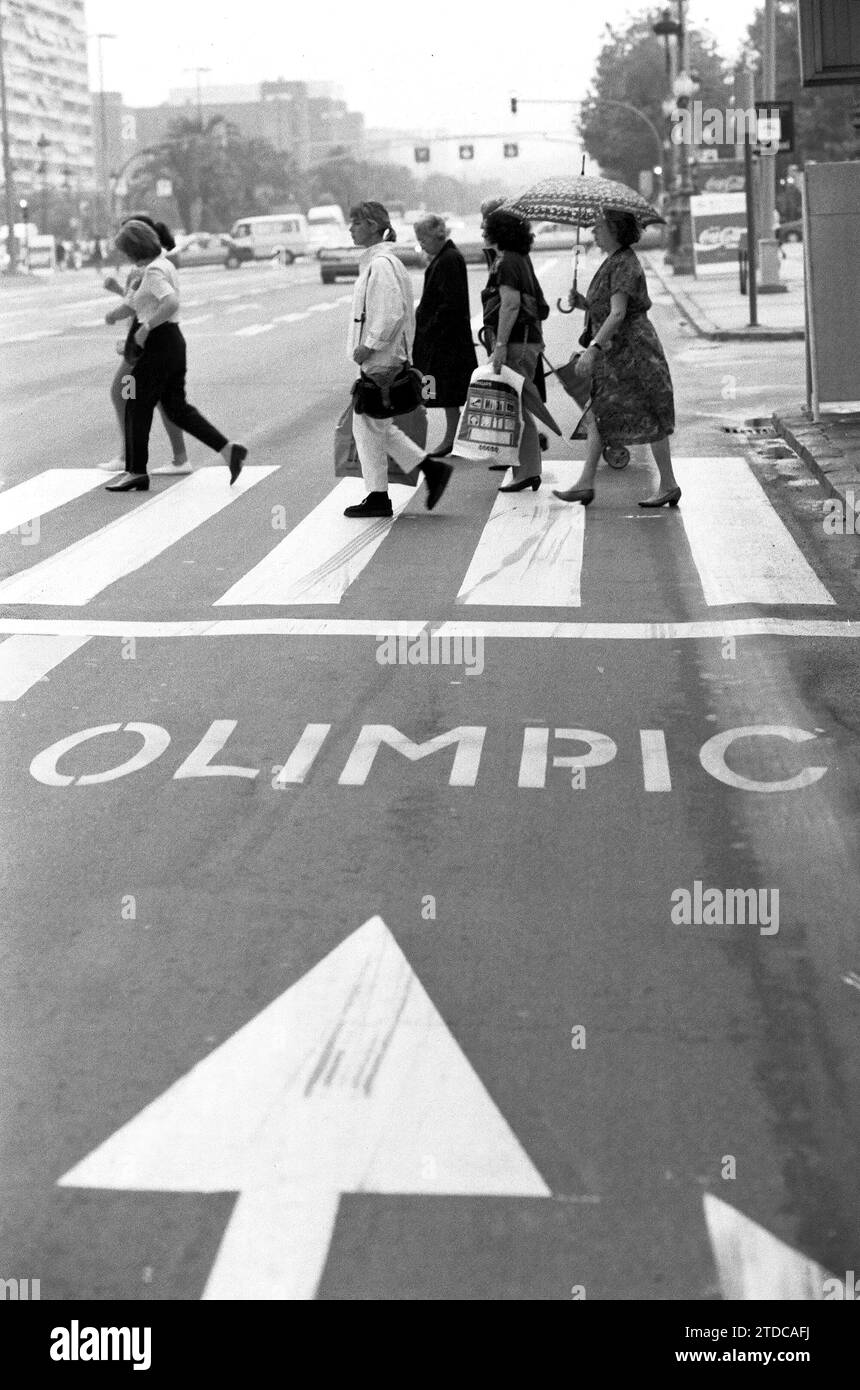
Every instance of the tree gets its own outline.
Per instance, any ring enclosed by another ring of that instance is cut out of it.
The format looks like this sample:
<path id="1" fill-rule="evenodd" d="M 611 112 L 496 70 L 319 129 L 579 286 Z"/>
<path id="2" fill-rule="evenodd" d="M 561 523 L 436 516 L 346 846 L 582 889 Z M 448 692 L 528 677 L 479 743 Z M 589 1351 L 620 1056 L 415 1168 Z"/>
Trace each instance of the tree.
<path id="1" fill-rule="evenodd" d="M 599 55 L 592 87 L 582 107 L 580 127 L 585 149 L 607 175 L 636 187 L 639 172 L 667 162 L 665 157 L 659 159 L 654 134 L 637 114 L 600 103 L 609 100 L 626 102 L 642 111 L 667 141 L 669 132 L 662 104 L 670 94 L 664 41 L 652 32 L 653 10 L 638 16 L 622 30 L 606 25 L 606 37 Z M 687 29 L 688 66 L 700 85 L 694 96 L 706 106 L 722 108 L 727 102 L 726 69 L 713 41 L 696 30 Z"/>
<path id="2" fill-rule="evenodd" d="M 850 119 L 853 96 L 851 87 L 834 87 L 826 89 L 805 89 L 801 86 L 798 50 L 797 0 L 778 0 L 775 15 L 775 51 L 776 93 L 764 93 L 761 77 L 761 55 L 764 31 L 764 10 L 757 10 L 755 19 L 748 29 L 748 40 L 757 62 L 756 99 L 766 99 L 773 95 L 780 101 L 794 101 L 795 131 L 795 150 L 793 154 L 780 156 L 780 167 L 790 162 L 799 163 L 808 160 L 843 160 L 857 157 L 857 141 Z"/>
<path id="3" fill-rule="evenodd" d="M 228 228 L 239 216 L 272 211 L 276 203 L 295 202 L 301 189 L 295 158 L 277 151 L 266 139 L 245 136 L 218 114 L 202 124 L 198 118 L 182 117 L 171 123 L 166 139 L 142 159 L 131 181 L 131 202 L 146 202 L 160 178 L 170 178 L 180 224 L 189 230 Z"/>

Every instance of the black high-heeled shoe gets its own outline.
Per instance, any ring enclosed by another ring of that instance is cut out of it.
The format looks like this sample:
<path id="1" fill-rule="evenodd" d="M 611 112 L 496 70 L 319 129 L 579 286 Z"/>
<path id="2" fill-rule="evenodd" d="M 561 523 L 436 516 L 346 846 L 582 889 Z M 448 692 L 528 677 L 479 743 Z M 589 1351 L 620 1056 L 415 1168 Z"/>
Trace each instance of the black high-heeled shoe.
<path id="1" fill-rule="evenodd" d="M 651 498 L 639 501 L 638 506 L 645 508 L 659 508 L 667 504 L 670 508 L 677 507 L 682 494 L 680 486 L 677 486 L 661 494 L 658 494 Z"/>
<path id="2" fill-rule="evenodd" d="M 488 471 L 499 471 L 506 472 L 509 466 L 510 465 L 499 463 L 491 463 L 488 467 Z"/>
<path id="3" fill-rule="evenodd" d="M 150 483 L 148 474 L 133 474 L 126 472 L 106 486 L 105 490 L 120 492 L 137 491 L 149 491 Z"/>
<path id="4" fill-rule="evenodd" d="M 234 443 L 231 447 L 229 463 L 228 465 L 230 474 L 230 486 L 232 486 L 238 478 L 241 472 L 243 465 L 248 453 L 248 449 L 244 446 Z"/>
<path id="5" fill-rule="evenodd" d="M 554 490 L 553 495 L 561 500 L 568 502 L 579 502 L 584 506 L 588 505 L 594 500 L 595 492 L 594 488 L 577 487 L 573 487 L 565 491 Z"/>
<path id="6" fill-rule="evenodd" d="M 512 493 L 521 491 L 529 487 L 535 492 L 539 487 L 541 482 L 541 475 L 534 475 L 525 479 L 516 481 L 506 486 L 499 487 L 498 492 L 503 493 Z"/>

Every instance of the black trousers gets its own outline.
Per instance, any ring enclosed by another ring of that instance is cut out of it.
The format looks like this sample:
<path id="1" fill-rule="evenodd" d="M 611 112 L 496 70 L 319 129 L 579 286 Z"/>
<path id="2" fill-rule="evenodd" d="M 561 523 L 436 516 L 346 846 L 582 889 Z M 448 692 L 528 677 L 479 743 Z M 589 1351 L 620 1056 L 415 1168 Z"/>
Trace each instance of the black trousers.
<path id="1" fill-rule="evenodd" d="M 185 399 L 186 343 L 178 324 L 166 323 L 154 328 L 131 372 L 133 387 L 125 404 L 124 426 L 126 453 L 126 471 L 143 475 L 147 472 L 149 436 L 155 407 L 160 401 L 168 418 L 180 428 L 215 451 L 220 452 L 229 441 Z"/>

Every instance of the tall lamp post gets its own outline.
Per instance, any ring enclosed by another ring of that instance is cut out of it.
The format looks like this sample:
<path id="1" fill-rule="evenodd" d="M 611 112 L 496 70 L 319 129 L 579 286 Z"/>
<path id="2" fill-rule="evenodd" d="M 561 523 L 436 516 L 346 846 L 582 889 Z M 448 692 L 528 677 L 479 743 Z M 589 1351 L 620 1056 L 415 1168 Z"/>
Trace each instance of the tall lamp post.
<path id="1" fill-rule="evenodd" d="M 110 222 L 112 198 L 109 171 L 107 123 L 103 62 L 103 41 L 115 39 L 115 34 L 100 32 L 93 36 L 97 40 L 98 53 L 99 93 L 100 93 L 99 114 L 101 155 L 99 175 L 106 220 Z"/>
<path id="2" fill-rule="evenodd" d="M 681 122 L 682 139 L 680 143 L 680 182 L 678 190 L 678 244 L 673 269 L 675 275 L 696 275 L 691 208 L 690 200 L 694 192 L 690 170 L 689 147 L 685 138 L 685 123 Z M 698 85 L 682 65 L 686 58 L 683 32 L 679 39 L 679 57 L 682 61 L 681 70 L 675 80 L 675 94 L 678 106 L 682 110 L 688 106 L 691 97 Z"/>
<path id="3" fill-rule="evenodd" d="M 48 183 L 47 179 L 48 167 L 47 152 L 51 144 L 43 132 L 36 143 L 40 154 L 38 169 L 41 185 L 41 209 L 42 235 L 46 234 L 48 229 Z"/>
<path id="4" fill-rule="evenodd" d="M 7 229 L 7 249 L 9 257 L 9 273 L 15 273 L 17 267 L 17 243 L 15 235 L 15 193 L 9 135 L 5 74 L 5 54 L 3 40 L 2 17 L 2 9 L 0 9 L 0 118 L 2 122 L 2 159 L 5 199 L 5 213 Z"/>

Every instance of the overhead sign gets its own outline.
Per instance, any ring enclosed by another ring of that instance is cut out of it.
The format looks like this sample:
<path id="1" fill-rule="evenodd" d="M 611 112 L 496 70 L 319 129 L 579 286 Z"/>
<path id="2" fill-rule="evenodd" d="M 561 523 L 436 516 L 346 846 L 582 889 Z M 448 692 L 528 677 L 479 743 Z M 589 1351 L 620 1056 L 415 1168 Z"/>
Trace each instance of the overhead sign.
<path id="1" fill-rule="evenodd" d="M 857 1 L 835 0 L 798 0 L 798 16 L 801 80 L 804 87 L 860 83 L 860 24 L 856 19 Z"/>
<path id="2" fill-rule="evenodd" d="M 430 146 L 416 146 L 414 149 L 414 158 L 416 163 L 430 163 Z"/>
<path id="3" fill-rule="evenodd" d="M 794 110 L 792 102 L 756 102 L 757 125 L 755 150 L 761 153 L 794 152 Z"/>
<path id="4" fill-rule="evenodd" d="M 519 156 L 519 148 L 517 142 L 506 142 L 503 147 L 503 153 L 505 158 L 514 158 Z"/>
<path id="5" fill-rule="evenodd" d="M 323 1273 L 342 1192 L 549 1198 L 552 1194 L 441 1017 L 382 918 L 374 917 L 353 933 L 313 969 L 60 1179 L 62 1187 L 239 1194 L 203 1294 L 205 1300 L 312 1300 Z"/>
<path id="6" fill-rule="evenodd" d="M 462 160 L 472 160 L 474 157 L 474 146 L 471 144 L 461 144 L 459 147 L 459 158 Z"/>

